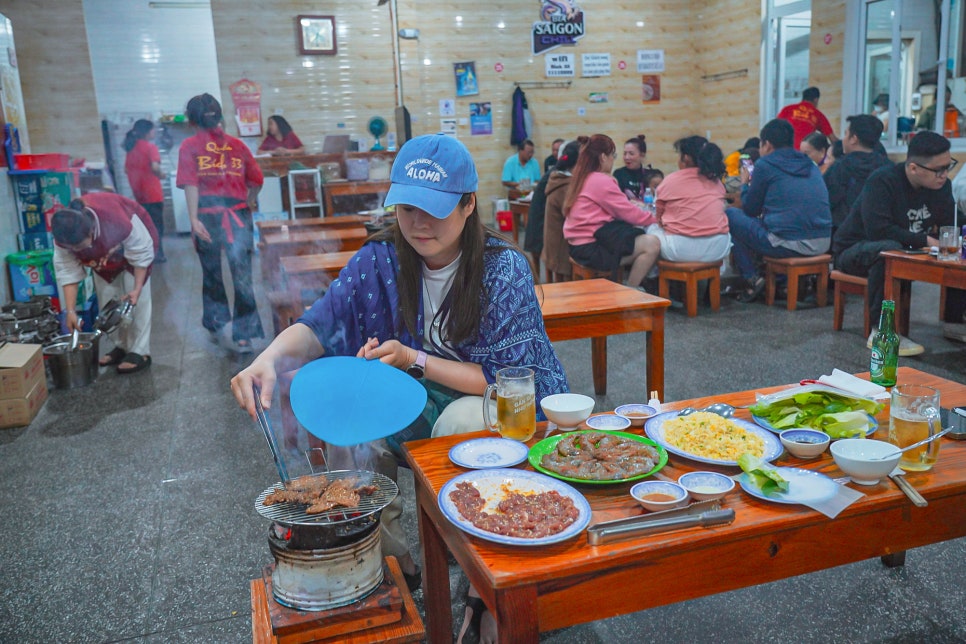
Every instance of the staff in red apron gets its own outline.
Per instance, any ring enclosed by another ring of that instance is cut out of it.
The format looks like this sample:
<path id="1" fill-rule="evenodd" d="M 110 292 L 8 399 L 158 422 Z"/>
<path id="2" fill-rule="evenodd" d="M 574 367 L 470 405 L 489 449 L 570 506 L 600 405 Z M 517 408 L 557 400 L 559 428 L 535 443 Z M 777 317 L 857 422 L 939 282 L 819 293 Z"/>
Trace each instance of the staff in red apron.
<path id="1" fill-rule="evenodd" d="M 203 324 L 214 342 L 218 342 L 221 330 L 231 321 L 233 348 L 240 353 L 250 353 L 252 349 L 251 339 L 264 337 L 264 333 L 256 305 L 252 284 L 253 229 L 252 214 L 264 177 L 250 151 L 242 141 L 226 134 L 222 128 L 222 110 L 218 101 L 208 93 L 191 98 L 185 111 L 190 121 L 199 130 L 195 135 L 185 140 L 180 148 L 177 183 L 185 192 L 195 248 L 201 262 L 203 277 Z M 222 249 L 226 253 L 234 287 L 234 308 L 230 311 L 221 268 Z"/>

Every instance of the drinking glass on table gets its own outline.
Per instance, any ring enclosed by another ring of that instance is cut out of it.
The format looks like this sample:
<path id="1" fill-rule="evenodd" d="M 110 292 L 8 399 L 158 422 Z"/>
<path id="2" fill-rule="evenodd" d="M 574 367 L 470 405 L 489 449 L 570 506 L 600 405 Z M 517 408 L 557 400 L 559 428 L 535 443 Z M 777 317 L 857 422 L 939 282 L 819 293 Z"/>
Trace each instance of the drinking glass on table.
<path id="1" fill-rule="evenodd" d="M 916 385 L 900 385 L 892 388 L 888 442 L 901 448 L 932 436 L 941 431 L 940 414 L 940 396 L 938 391 L 931 387 Z M 902 469 L 908 471 L 923 471 L 931 469 L 937 460 L 939 451 L 939 440 L 933 440 L 925 445 L 903 453 L 898 465 Z"/>
<path id="2" fill-rule="evenodd" d="M 496 384 L 488 384 L 484 397 L 483 408 L 485 425 L 490 431 L 497 432 L 505 438 L 521 441 L 526 441 L 533 437 L 536 427 L 534 370 L 522 367 L 509 367 L 496 372 Z M 490 400 L 495 391 L 497 397 L 496 412 L 496 423 L 493 422 Z"/>
<path id="3" fill-rule="evenodd" d="M 938 259 L 946 261 L 954 261 L 959 259 L 960 249 L 959 230 L 954 226 L 944 226 L 939 228 L 939 248 Z"/>

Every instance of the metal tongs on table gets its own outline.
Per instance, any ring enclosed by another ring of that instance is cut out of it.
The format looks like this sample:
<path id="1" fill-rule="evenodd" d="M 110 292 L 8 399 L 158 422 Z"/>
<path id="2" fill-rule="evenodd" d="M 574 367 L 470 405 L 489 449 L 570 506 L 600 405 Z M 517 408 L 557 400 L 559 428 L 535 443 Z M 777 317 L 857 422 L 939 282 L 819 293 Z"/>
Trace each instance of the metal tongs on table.
<path id="1" fill-rule="evenodd" d="M 709 527 L 731 524 L 735 518 L 735 509 L 721 509 L 720 500 L 696 502 L 681 508 L 666 510 L 628 518 L 594 524 L 587 531 L 589 545 L 602 545 L 616 540 L 696 526 Z"/>
<path id="2" fill-rule="evenodd" d="M 257 385 L 253 385 L 253 390 L 257 421 L 265 436 L 271 450 L 280 479 L 283 484 L 287 484 L 290 480 L 286 465 L 283 459 L 277 442 L 260 399 L 260 389 Z"/>

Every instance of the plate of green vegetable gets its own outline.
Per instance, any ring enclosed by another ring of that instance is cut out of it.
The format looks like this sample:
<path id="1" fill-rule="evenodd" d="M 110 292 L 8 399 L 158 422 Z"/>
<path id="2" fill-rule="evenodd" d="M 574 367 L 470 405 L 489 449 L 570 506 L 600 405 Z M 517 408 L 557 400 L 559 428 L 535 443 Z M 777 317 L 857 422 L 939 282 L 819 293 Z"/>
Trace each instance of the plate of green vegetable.
<path id="1" fill-rule="evenodd" d="M 873 400 L 857 396 L 823 385 L 807 385 L 763 397 L 749 409 L 753 419 L 759 426 L 776 433 L 793 428 L 810 428 L 825 432 L 833 439 L 862 437 L 870 435 L 876 431 L 878 424 L 873 416 L 883 410 L 883 405 Z"/>
<path id="2" fill-rule="evenodd" d="M 805 469 L 789 467 L 775 467 L 748 454 L 744 454 L 738 461 L 744 471 L 738 478 L 739 485 L 750 495 L 763 500 L 784 504 L 802 504 L 812 506 L 829 500 L 837 495 L 839 487 L 832 479 L 821 473 Z"/>

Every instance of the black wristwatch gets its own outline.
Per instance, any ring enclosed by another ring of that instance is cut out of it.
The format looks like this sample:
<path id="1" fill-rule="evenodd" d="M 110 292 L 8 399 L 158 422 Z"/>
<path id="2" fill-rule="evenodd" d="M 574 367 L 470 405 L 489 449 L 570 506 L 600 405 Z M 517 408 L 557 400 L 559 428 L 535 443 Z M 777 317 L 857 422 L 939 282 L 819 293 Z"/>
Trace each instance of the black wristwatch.
<path id="1" fill-rule="evenodd" d="M 417 356 L 414 362 L 406 369 L 406 373 L 416 379 L 420 379 L 424 377 L 427 354 L 421 350 L 417 352 Z"/>

